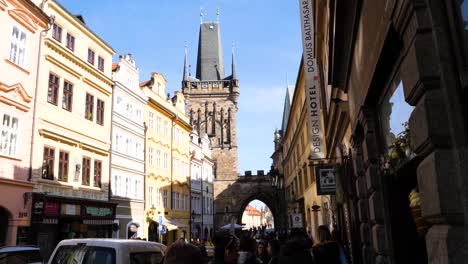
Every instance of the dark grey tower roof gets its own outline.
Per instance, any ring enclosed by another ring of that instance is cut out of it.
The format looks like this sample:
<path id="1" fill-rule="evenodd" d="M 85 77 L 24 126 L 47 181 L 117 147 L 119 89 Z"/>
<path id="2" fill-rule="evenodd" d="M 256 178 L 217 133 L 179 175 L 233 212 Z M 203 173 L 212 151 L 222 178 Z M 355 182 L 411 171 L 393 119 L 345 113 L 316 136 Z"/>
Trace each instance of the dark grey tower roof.
<path id="1" fill-rule="evenodd" d="M 205 22 L 200 24 L 199 40 L 197 61 L 197 65 L 196 78 L 200 80 L 220 80 L 224 79 L 224 69 L 221 39 L 220 31 L 218 22 Z"/>

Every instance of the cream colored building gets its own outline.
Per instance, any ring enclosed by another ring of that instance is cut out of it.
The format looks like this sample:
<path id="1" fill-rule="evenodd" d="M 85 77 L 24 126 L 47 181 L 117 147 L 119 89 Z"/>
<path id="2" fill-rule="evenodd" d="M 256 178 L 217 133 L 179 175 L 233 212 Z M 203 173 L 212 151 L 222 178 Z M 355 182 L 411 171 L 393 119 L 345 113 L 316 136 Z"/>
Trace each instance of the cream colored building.
<path id="1" fill-rule="evenodd" d="M 30 1 L 7 1 L 0 1 L 0 60 L 0 206 L 0 247 L 6 245 L 29 244 L 28 232 L 31 220 L 30 215 L 32 185 L 31 180 L 31 135 L 32 131 L 37 71 L 41 41 L 41 32 L 45 30 L 49 21 L 47 15 L 40 10 Z"/>
<path id="2" fill-rule="evenodd" d="M 287 122 L 283 122 L 285 125 L 282 137 L 282 151 L 283 159 L 282 164 L 284 172 L 285 188 L 289 219 L 289 227 L 292 227 L 291 215 L 297 213 L 302 215 L 303 228 L 311 235 L 315 238 L 318 226 L 324 224 L 331 225 L 331 217 L 330 202 L 330 195 L 318 196 L 317 191 L 314 162 L 309 159 L 311 153 L 310 142 L 310 134 L 305 101 L 306 100 L 304 71 L 302 62 L 301 61 L 298 77 L 292 98 L 288 111 L 290 115 L 286 115 L 282 118 L 287 118 Z M 291 95 L 288 90 L 288 96 Z M 320 211 L 316 209 L 320 207 Z"/>
<path id="3" fill-rule="evenodd" d="M 244 212 L 242 216 L 242 224 L 245 226 L 243 227 L 248 229 L 253 228 L 257 228 L 262 225 L 264 224 L 262 220 L 262 214 L 259 210 L 254 207 L 250 205 L 247 205 Z"/>
<path id="4" fill-rule="evenodd" d="M 171 243 L 176 240 L 183 237 L 190 241 L 190 197 L 189 174 L 190 155 L 189 150 L 189 134 L 192 129 L 185 113 L 185 100 L 182 93 L 177 92 L 172 98 L 168 98 L 165 90 L 166 82 L 163 75 L 157 73 L 153 73 L 150 80 L 139 85 L 148 98 L 148 103 L 145 110 L 146 138 L 146 202 L 144 235 L 150 240 Z"/>
<path id="5" fill-rule="evenodd" d="M 46 14 L 55 16 L 54 24 L 44 39 L 44 48 L 41 57 L 36 103 L 36 113 L 34 135 L 33 180 L 35 184 L 33 202 L 33 238 L 47 256 L 61 239 L 77 237 L 110 237 L 115 213 L 115 205 L 108 203 L 109 189 L 109 163 L 112 93 L 112 56 L 115 51 L 85 24 L 83 17 L 73 15 L 55 1 L 35 1 Z"/>

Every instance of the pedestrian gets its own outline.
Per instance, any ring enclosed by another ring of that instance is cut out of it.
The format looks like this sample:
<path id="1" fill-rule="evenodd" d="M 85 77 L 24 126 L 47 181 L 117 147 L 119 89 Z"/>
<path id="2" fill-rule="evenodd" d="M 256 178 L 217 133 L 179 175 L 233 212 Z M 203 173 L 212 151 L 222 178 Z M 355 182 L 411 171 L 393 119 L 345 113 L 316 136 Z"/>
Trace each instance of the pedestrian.
<path id="1" fill-rule="evenodd" d="M 227 246 L 230 239 L 226 234 L 220 233 L 216 233 L 212 241 L 214 245 L 214 254 L 213 259 L 208 263 L 213 264 L 220 264 L 225 263 L 224 260 Z"/>
<path id="2" fill-rule="evenodd" d="M 224 263 L 229 264 L 235 264 L 239 263 L 239 244 L 237 239 L 235 236 L 231 236 L 229 241 L 226 246 L 224 256 Z"/>
<path id="3" fill-rule="evenodd" d="M 270 258 L 268 264 L 279 264 L 279 260 L 280 248 L 281 244 L 280 243 L 277 239 L 273 238 L 275 239 L 270 239 L 267 244 L 267 252 Z"/>
<path id="4" fill-rule="evenodd" d="M 327 263 L 328 264 L 347 264 L 347 261 L 343 251 L 337 241 L 333 241 L 329 230 L 327 226 L 321 225 L 318 229 L 318 236 L 319 242 L 312 247 L 313 256 L 317 264 Z"/>
<path id="5" fill-rule="evenodd" d="M 197 247 L 191 244 L 187 243 L 183 240 L 178 240 L 169 246 L 166 250 L 165 255 L 164 264 L 184 264 L 188 263 L 195 264 L 204 264 L 204 261 L 200 251 Z"/>
<path id="6" fill-rule="evenodd" d="M 261 240 L 261 241 L 258 242 L 256 248 L 256 254 L 257 258 L 259 258 L 263 263 L 267 263 L 269 262 L 269 258 L 268 254 L 266 250 L 265 242 Z"/>
<path id="7" fill-rule="evenodd" d="M 244 236 L 240 239 L 239 249 L 239 253 L 238 264 L 256 264 L 263 263 L 256 255 L 256 242 L 253 238 Z"/>
<path id="8" fill-rule="evenodd" d="M 204 239 L 199 243 L 198 248 L 199 248 L 202 255 L 205 260 L 206 260 L 208 256 L 206 248 L 206 239 Z"/>

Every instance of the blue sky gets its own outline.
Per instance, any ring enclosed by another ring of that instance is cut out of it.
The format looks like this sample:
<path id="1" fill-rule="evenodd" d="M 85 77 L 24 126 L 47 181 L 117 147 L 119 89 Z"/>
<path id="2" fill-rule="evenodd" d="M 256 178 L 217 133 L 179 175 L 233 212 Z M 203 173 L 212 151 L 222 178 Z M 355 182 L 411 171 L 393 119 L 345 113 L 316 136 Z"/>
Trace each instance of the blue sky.
<path id="1" fill-rule="evenodd" d="M 301 50 L 299 10 L 297 1 L 271 0 L 212 0 L 208 1 L 178 0 L 131 0 L 103 0 L 95 1 L 73 0 L 58 0 L 61 4 L 75 14 L 82 14 L 88 26 L 114 48 L 118 54 L 131 53 L 134 57 L 140 70 L 140 80 L 148 80 L 151 72 L 159 72 L 165 75 L 168 82 L 168 92 L 179 91 L 183 67 L 184 41 L 188 41 L 188 52 L 193 75 L 195 68 L 201 5 L 204 10 L 204 20 L 216 20 L 216 7 L 220 8 L 220 21 L 226 76 L 231 73 L 231 43 L 236 43 L 235 51 L 238 77 L 240 81 L 240 97 L 237 126 L 238 130 L 239 162 L 239 171 L 263 169 L 267 171 L 271 164 L 270 156 L 273 150 L 273 134 L 275 127 L 280 127 L 286 86 L 286 74 L 289 74 L 289 83 L 294 84 L 300 62 Z M 118 58 L 116 54 L 114 61 Z"/>

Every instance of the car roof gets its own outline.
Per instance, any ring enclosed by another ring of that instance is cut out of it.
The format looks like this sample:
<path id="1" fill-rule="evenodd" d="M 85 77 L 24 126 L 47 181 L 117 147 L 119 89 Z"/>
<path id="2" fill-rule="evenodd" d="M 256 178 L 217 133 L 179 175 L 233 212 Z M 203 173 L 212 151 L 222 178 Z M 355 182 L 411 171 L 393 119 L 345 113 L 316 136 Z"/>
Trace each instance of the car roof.
<path id="1" fill-rule="evenodd" d="M 103 246 L 120 248 L 127 247 L 145 247 L 149 249 L 156 247 L 162 251 L 167 247 L 161 243 L 153 242 L 142 240 L 117 239 L 105 239 L 93 238 L 91 239 L 72 239 L 62 240 L 58 245 L 70 245 L 85 244 L 91 246 Z"/>
<path id="2" fill-rule="evenodd" d="M 39 248 L 35 246 L 8 246 L 4 247 L 1 247 L 0 249 L 0 253 L 6 253 L 11 252 L 24 251 L 39 250 Z"/>

